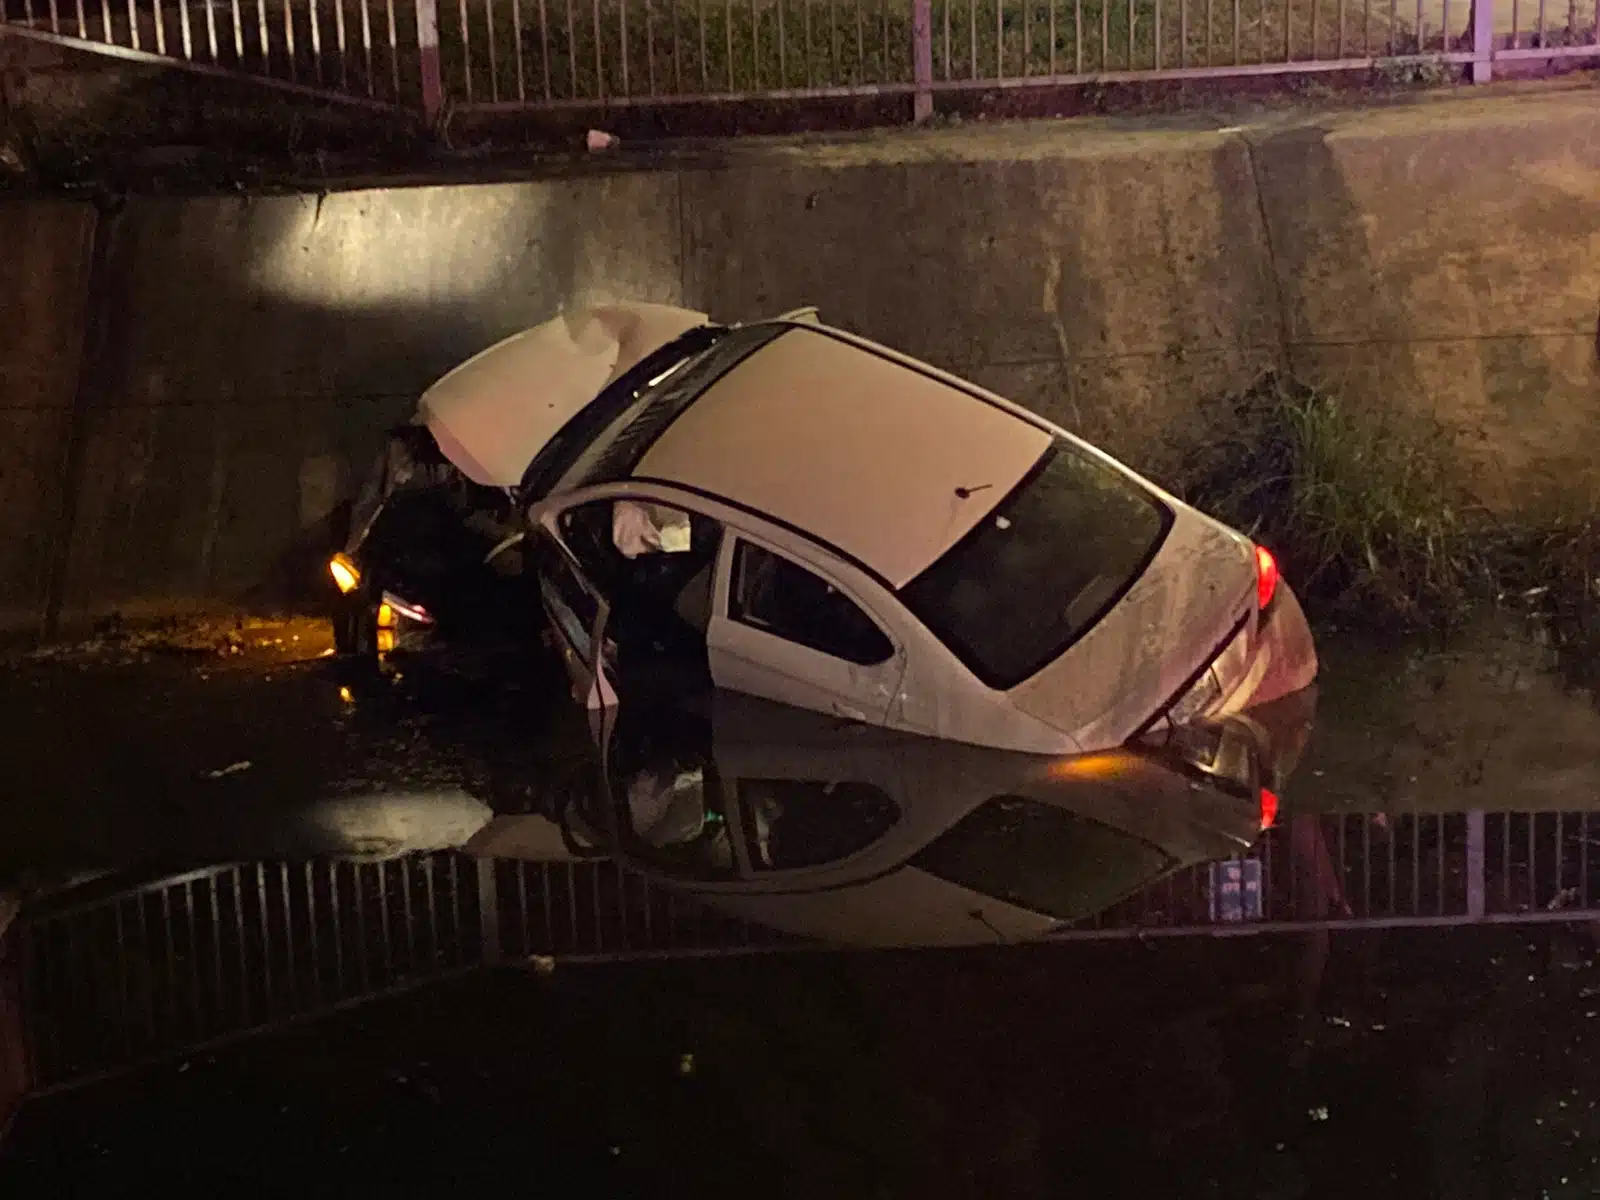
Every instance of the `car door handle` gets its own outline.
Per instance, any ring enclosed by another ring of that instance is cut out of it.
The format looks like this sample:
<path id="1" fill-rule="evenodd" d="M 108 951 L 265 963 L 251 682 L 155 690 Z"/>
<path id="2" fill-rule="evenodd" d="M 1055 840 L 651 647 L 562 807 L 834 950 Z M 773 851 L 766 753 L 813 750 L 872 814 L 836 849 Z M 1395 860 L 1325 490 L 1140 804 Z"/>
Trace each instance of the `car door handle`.
<path id="1" fill-rule="evenodd" d="M 853 707 L 834 700 L 832 704 L 832 709 L 835 715 L 853 721 L 865 722 L 867 718 L 865 713 Z"/>

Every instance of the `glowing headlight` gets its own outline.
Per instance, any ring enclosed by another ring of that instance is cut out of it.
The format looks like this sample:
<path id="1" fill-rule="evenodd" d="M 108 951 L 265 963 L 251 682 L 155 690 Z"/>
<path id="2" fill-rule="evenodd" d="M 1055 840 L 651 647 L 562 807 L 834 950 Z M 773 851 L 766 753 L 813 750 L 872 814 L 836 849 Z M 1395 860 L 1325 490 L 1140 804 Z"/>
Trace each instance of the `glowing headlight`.
<path id="1" fill-rule="evenodd" d="M 329 572 L 342 594 L 348 594 L 359 586 L 361 577 L 359 568 L 343 553 L 334 555 L 328 565 Z"/>

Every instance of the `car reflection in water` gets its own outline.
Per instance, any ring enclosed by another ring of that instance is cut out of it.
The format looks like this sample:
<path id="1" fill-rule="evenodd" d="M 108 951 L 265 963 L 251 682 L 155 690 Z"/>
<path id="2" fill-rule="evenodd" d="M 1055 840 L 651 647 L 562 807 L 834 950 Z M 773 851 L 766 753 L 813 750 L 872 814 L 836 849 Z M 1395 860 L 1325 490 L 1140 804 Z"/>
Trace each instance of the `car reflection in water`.
<path id="1" fill-rule="evenodd" d="M 598 787 L 557 798 L 547 814 L 496 818 L 467 845 L 468 853 L 547 860 L 562 849 L 576 857 L 607 858 L 732 916 L 799 936 L 858 946 L 964 945 L 1035 938 L 1096 914 L 1183 866 L 1243 854 L 1275 817 L 1279 794 L 1304 744 L 1315 699 L 1310 690 L 1261 711 L 1171 730 L 1115 752 L 1058 759 L 944 742 L 836 720 L 736 694 L 713 692 L 699 704 L 595 716 L 602 763 Z"/>

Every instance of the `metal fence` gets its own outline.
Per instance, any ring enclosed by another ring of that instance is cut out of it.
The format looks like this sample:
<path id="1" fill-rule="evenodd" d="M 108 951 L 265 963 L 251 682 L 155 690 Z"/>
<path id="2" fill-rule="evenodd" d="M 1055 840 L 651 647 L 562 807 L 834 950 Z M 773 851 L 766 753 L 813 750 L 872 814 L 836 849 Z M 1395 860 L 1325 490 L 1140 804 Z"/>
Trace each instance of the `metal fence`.
<path id="1" fill-rule="evenodd" d="M 49 1091 L 316 1016 L 489 964 L 557 959 L 566 962 L 741 954 L 816 945 L 729 917 L 608 861 L 540 862 L 474 859 L 443 851 L 380 863 L 252 863 L 196 871 L 27 918 L 0 951 L 0 1046 L 13 1056 L 0 1062 L 0 1115 L 22 1090 Z M 1241 859 L 1183 869 L 1096 916 L 1051 934 L 1054 941 L 1507 923 L 1579 923 L 1600 929 L 1600 819 L 1585 813 L 1296 816 L 1269 832 Z M 1242 903 L 1234 886 L 1242 876 L 1251 882 Z"/>
<path id="2" fill-rule="evenodd" d="M 204 72 L 253 75 L 282 87 L 439 117 L 442 113 L 654 106 L 697 102 L 747 103 L 853 97 L 903 97 L 918 121 L 933 113 L 936 97 L 951 92 L 1393 68 L 1403 74 L 1434 63 L 1467 68 L 1476 82 L 1491 78 L 1496 63 L 1600 57 L 1600 0 L 0 0 L 0 31 L 145 61 L 169 62 Z"/>

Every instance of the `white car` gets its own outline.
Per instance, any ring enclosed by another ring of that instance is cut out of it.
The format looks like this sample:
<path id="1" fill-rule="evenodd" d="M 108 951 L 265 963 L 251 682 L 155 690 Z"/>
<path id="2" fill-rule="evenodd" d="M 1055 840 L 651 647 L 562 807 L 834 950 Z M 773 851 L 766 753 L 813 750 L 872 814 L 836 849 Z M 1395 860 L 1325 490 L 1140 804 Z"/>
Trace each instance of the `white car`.
<path id="1" fill-rule="evenodd" d="M 511 491 L 527 510 L 531 557 L 579 699 L 593 708 L 710 685 L 870 724 L 986 746 L 1060 755 L 1117 746 L 1158 725 L 1235 712 L 1310 685 L 1317 656 L 1301 610 L 1270 554 L 1047 420 L 951 375 L 818 321 L 812 311 L 725 328 L 699 314 L 660 306 L 618 305 L 559 318 L 478 355 L 425 393 L 420 412 L 445 455 L 474 482 Z"/>

